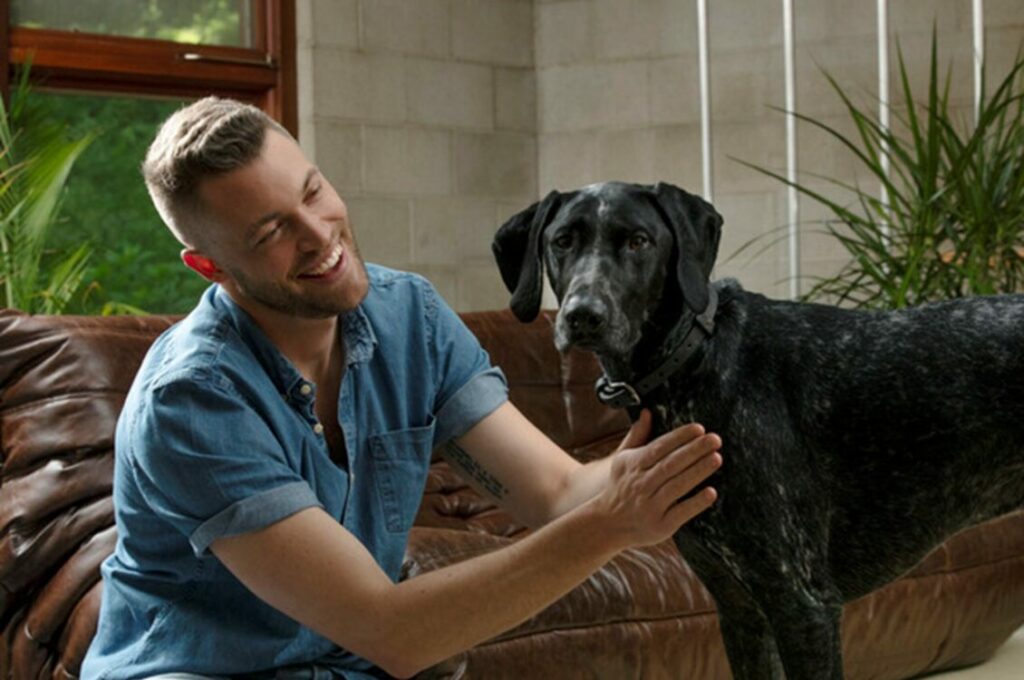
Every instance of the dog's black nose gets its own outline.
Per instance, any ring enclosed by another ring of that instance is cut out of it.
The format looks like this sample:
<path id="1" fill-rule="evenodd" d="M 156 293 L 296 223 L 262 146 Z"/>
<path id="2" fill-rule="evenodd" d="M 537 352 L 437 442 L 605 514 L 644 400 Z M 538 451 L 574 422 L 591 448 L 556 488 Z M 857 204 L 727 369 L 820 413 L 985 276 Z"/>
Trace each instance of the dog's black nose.
<path id="1" fill-rule="evenodd" d="M 590 335 L 600 332 L 604 327 L 607 316 L 607 310 L 605 306 L 599 299 L 593 298 L 580 299 L 574 298 L 565 311 L 565 317 L 572 332 Z"/>

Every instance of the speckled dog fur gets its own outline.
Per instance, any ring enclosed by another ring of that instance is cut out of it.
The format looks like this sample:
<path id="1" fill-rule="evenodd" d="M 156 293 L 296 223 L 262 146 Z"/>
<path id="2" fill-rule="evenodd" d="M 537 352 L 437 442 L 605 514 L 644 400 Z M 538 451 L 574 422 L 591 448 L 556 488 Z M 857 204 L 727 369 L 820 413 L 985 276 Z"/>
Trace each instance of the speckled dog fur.
<path id="1" fill-rule="evenodd" d="M 509 220 L 495 237 L 494 250 L 517 315 L 525 321 L 537 316 L 540 303 L 542 261 L 561 304 L 555 338 L 561 350 L 573 344 L 595 351 L 608 377 L 630 382 L 659 364 L 707 301 L 707 286 L 714 285 L 720 297 L 715 330 L 682 370 L 643 398 L 653 413 L 656 434 L 695 420 L 722 437 L 725 465 L 711 480 L 721 497 L 712 509 L 683 527 L 674 540 L 716 600 L 731 668 L 736 679 L 818 680 L 843 678 L 839 625 L 842 605 L 906 573 L 934 546 L 962 528 L 1024 506 L 1024 295 L 976 297 L 888 312 L 869 312 L 774 300 L 746 291 L 735 281 L 707 282 L 717 251 L 722 219 L 707 202 L 670 185 L 648 186 L 608 183 L 550 196 Z"/>

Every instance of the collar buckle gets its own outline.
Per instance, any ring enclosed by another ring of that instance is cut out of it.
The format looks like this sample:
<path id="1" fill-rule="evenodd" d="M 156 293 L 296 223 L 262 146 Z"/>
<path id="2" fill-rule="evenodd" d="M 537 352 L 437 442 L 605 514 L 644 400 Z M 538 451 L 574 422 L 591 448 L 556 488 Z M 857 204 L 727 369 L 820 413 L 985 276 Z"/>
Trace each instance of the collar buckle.
<path id="1" fill-rule="evenodd" d="M 609 407 L 619 409 L 639 406 L 643 403 L 640 394 L 647 394 L 681 369 L 697 350 L 702 340 L 713 335 L 715 324 L 715 316 L 719 301 L 717 291 L 713 286 L 709 286 L 708 291 L 709 299 L 704 311 L 690 319 L 690 327 L 682 341 L 667 360 L 636 383 L 636 387 L 621 381 L 610 381 L 604 373 L 597 381 L 596 388 L 598 399 Z"/>
<path id="2" fill-rule="evenodd" d="M 618 409 L 639 406 L 641 402 L 641 398 L 635 389 L 629 384 L 625 382 L 616 382 L 610 381 L 603 375 L 597 380 L 596 387 L 597 395 L 600 401 L 609 407 Z"/>

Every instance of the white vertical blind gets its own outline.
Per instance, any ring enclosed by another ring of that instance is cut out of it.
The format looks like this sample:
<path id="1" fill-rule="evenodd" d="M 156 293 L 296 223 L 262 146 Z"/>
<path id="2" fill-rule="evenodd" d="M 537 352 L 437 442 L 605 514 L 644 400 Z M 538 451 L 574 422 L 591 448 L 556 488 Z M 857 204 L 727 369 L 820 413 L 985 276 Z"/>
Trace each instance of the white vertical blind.
<path id="1" fill-rule="evenodd" d="M 878 71 L 879 124 L 883 131 L 888 131 L 890 127 L 889 56 L 888 0 L 877 0 L 877 25 Z M 880 149 L 881 163 L 884 175 L 887 179 L 890 174 L 890 164 L 889 147 L 883 138 Z M 880 200 L 883 205 L 888 206 L 888 191 L 886 186 L 883 182 L 880 186 Z M 882 236 L 887 240 L 889 236 L 889 223 L 883 222 Z"/>
<path id="2" fill-rule="evenodd" d="M 699 64 L 700 98 L 701 106 L 701 140 L 702 158 L 703 196 L 708 202 L 713 202 L 712 151 L 710 103 L 710 88 L 708 42 L 708 20 L 706 0 L 697 0 Z"/>
<path id="3" fill-rule="evenodd" d="M 977 121 L 978 113 L 980 109 L 983 80 L 982 70 L 985 52 L 984 31 L 984 17 L 983 0 L 972 0 L 973 47 L 974 59 L 974 86 L 975 120 Z"/>
<path id="4" fill-rule="evenodd" d="M 792 0 L 783 0 L 784 69 L 786 121 L 786 142 L 787 178 L 790 183 L 787 193 L 788 217 L 789 296 L 793 299 L 799 298 L 800 293 L 799 206 L 799 193 L 793 185 L 797 180 L 796 109 L 795 42 L 793 4 Z"/>

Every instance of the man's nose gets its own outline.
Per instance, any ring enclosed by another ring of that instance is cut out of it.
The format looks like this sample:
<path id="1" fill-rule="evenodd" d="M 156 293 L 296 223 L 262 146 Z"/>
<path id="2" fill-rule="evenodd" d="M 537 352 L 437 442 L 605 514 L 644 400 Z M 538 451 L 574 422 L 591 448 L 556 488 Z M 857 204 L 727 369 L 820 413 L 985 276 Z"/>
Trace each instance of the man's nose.
<path id="1" fill-rule="evenodd" d="M 330 221 L 324 219 L 309 207 L 303 206 L 297 210 L 294 218 L 299 234 L 300 247 L 305 250 L 319 250 L 330 244 L 333 239 L 334 229 Z"/>

